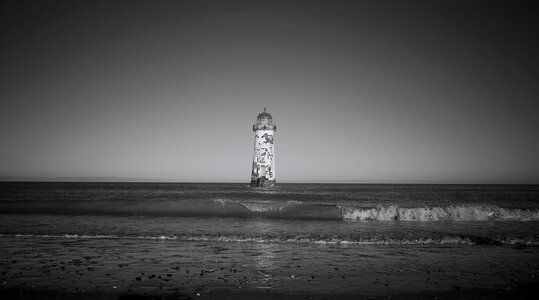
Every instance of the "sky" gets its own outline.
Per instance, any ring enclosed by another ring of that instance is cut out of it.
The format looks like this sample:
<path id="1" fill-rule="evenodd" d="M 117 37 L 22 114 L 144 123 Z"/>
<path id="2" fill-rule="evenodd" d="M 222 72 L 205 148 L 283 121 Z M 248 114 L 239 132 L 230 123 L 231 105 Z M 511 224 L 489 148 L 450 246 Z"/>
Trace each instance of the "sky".
<path id="1" fill-rule="evenodd" d="M 194 182 L 250 182 L 254 135 L 252 125 L 265 107 L 277 125 L 275 148 L 277 182 L 502 183 L 539 183 L 539 42 L 537 10 L 532 1 L 415 1 L 2 1 L 0 11 L 1 32 L 0 63 L 0 177 L 8 180 L 84 178 L 91 181 L 105 178 Z"/>

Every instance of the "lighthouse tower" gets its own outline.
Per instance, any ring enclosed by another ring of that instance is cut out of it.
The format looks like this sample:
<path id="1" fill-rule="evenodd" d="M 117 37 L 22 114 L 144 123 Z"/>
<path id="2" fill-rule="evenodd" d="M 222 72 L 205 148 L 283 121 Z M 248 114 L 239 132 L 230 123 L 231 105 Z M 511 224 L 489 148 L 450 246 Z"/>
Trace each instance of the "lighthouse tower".
<path id="1" fill-rule="evenodd" d="M 271 114 L 267 113 L 264 107 L 264 112 L 260 113 L 257 118 L 256 122 L 253 126 L 253 130 L 255 134 L 254 150 L 252 171 L 251 180 L 251 187 L 273 187 L 275 184 L 275 167 L 274 144 L 274 134 L 276 130 L 276 125 L 274 125 Z"/>

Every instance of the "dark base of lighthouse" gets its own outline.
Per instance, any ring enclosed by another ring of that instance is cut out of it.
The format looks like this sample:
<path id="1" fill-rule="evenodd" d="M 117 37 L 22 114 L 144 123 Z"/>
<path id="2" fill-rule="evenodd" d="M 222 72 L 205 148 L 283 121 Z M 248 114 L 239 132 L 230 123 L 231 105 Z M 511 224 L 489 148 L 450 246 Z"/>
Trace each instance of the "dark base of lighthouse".
<path id="1" fill-rule="evenodd" d="M 252 180 L 250 186 L 253 187 L 274 187 L 276 183 L 276 181 L 274 180 L 268 180 L 264 177 L 259 178 L 253 179 Z"/>

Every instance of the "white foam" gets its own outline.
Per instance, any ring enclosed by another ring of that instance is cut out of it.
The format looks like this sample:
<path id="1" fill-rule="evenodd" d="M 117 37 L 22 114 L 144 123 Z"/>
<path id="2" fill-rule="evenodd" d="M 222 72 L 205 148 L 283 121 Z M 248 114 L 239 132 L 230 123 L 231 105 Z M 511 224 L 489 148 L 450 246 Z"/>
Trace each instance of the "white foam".
<path id="1" fill-rule="evenodd" d="M 365 208 L 341 207 L 342 215 L 344 219 L 349 219 L 365 221 L 371 220 L 378 221 L 487 221 L 491 220 L 514 221 L 539 221 L 539 211 L 526 209 L 513 209 L 501 208 L 496 206 L 482 205 L 444 206 L 407 208 L 392 205 L 387 207 Z"/>
<path id="2" fill-rule="evenodd" d="M 267 237 L 262 237 L 258 236 L 250 237 L 230 235 L 198 235 L 168 236 L 163 235 L 157 236 L 126 236 L 108 235 L 64 234 L 57 235 L 53 234 L 0 234 L 0 237 L 31 238 L 90 239 L 129 239 L 152 240 L 177 241 L 210 241 L 236 243 L 279 243 L 335 245 L 399 245 L 458 244 L 473 245 L 482 243 L 468 237 L 456 236 L 446 236 L 438 238 L 431 238 L 427 237 L 414 239 L 384 238 L 362 238 L 353 240 L 333 238 L 325 239 L 310 238 L 299 236 L 291 238 Z M 493 241 L 501 244 L 516 245 L 528 245 L 530 246 L 539 245 L 539 240 L 535 238 L 523 238 L 505 237 L 507 238 L 493 239 Z"/>

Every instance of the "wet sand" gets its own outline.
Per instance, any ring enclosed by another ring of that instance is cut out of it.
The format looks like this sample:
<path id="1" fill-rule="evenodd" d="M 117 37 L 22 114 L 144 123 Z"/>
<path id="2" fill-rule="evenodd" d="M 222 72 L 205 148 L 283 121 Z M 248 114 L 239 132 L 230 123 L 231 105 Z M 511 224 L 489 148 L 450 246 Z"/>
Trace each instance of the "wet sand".
<path id="1" fill-rule="evenodd" d="M 4 299 L 253 299 L 385 299 L 535 299 L 539 288 L 539 247 L 505 246 L 388 246 L 372 246 L 348 247 L 340 245 L 283 245 L 258 243 L 202 242 L 78 239 L 2 237 L 0 264 L 1 285 L 0 296 Z"/>
<path id="2" fill-rule="evenodd" d="M 261 300 L 268 299 L 310 299 L 314 300 L 333 299 L 363 299 L 382 300 L 393 299 L 397 300 L 420 299 L 439 299 L 439 300 L 466 299 L 536 299 L 539 288 L 536 284 L 525 284 L 512 289 L 464 289 L 466 290 L 457 289 L 445 291 L 427 291 L 415 293 L 407 293 L 387 295 L 377 295 L 343 294 L 336 293 L 332 294 L 314 294 L 278 293 L 266 291 L 257 291 L 253 290 L 247 291 L 230 290 L 224 289 L 210 290 L 208 294 L 202 295 L 190 295 L 177 292 L 175 293 L 136 294 L 132 293 L 120 294 L 87 292 L 83 293 L 72 293 L 50 290 L 12 289 L 0 290 L 0 296 L 4 299 L 71 299 L 75 300 L 98 299 L 110 300 L 114 299 L 123 300 L 149 300 L 151 299 L 170 300 L 203 299 L 257 299 Z"/>

